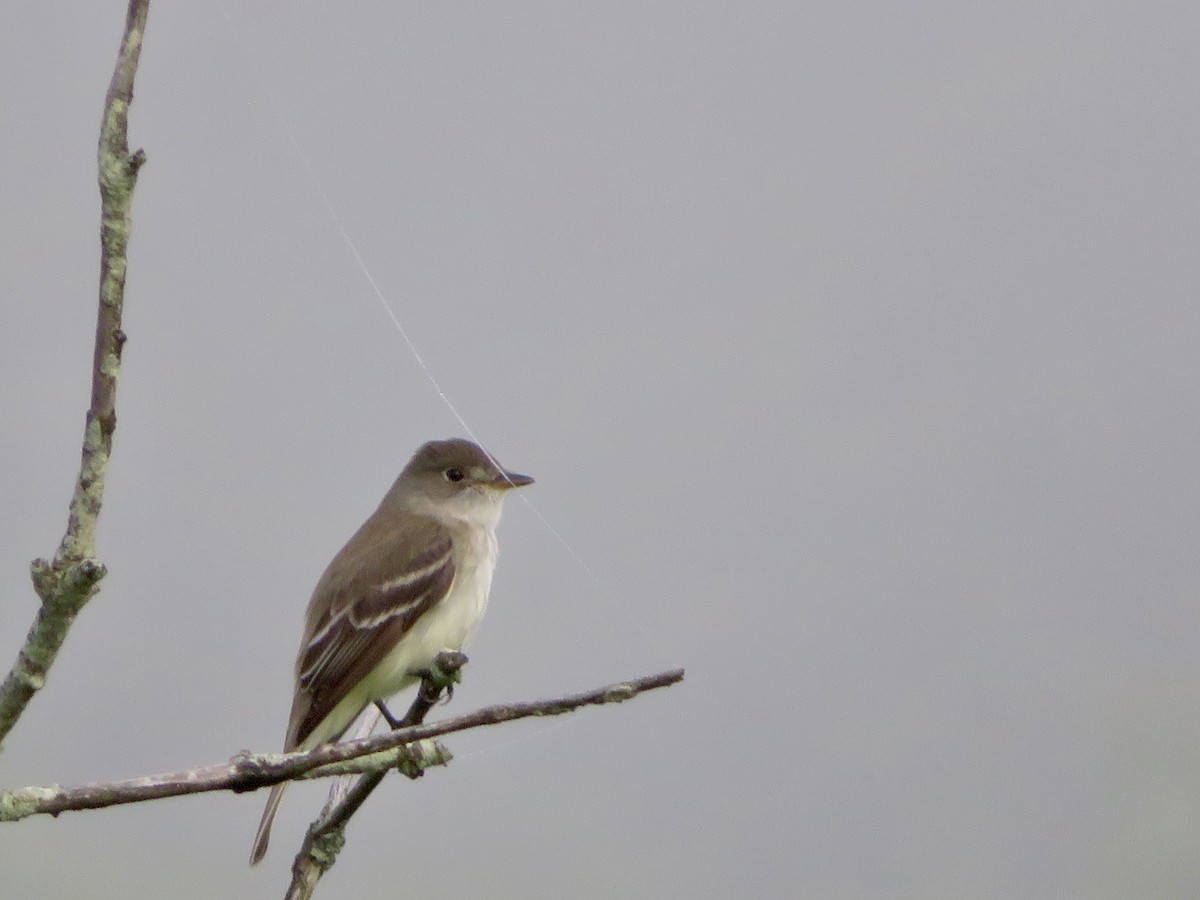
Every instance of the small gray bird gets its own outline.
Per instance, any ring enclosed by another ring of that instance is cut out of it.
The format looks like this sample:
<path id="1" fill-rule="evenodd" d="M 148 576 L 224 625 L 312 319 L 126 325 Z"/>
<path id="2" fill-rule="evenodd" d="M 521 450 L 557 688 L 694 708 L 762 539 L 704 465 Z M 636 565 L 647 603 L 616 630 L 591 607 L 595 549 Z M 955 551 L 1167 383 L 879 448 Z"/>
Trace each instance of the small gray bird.
<path id="1" fill-rule="evenodd" d="M 308 604 L 303 637 L 295 669 L 295 687 L 284 751 L 305 750 L 340 737 L 368 704 L 389 697 L 416 682 L 441 650 L 460 650 L 476 629 L 486 608 L 498 547 L 494 531 L 507 490 L 534 482 L 529 476 L 503 471 L 481 447 L 462 438 L 428 442 L 418 449 L 377 508 L 330 563 L 319 580 Z M 253 845 L 251 866 L 262 859 L 286 782 L 272 787 Z"/>

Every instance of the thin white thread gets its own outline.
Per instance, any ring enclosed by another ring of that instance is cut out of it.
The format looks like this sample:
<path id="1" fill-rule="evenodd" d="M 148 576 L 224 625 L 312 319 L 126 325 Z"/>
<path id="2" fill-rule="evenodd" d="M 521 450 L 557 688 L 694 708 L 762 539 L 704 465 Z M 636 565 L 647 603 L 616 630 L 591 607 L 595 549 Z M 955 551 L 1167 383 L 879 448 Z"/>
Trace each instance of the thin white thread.
<path id="1" fill-rule="evenodd" d="M 400 321 L 369 269 L 328 196 L 321 181 L 299 143 L 291 126 L 267 88 L 265 80 L 255 68 L 252 56 L 248 53 L 223 5 L 217 0 L 217 6 L 247 66 L 253 75 L 256 87 L 282 128 L 314 189 L 371 289 L 400 334 L 413 357 L 440 398 L 475 443 L 481 443 L 464 418 L 444 391 Z"/>
<path id="2" fill-rule="evenodd" d="M 261 96 L 276 118 L 293 149 L 314 189 L 375 296 L 391 320 L 431 386 L 470 438 L 481 448 L 483 444 L 443 389 L 400 321 L 369 269 L 337 212 L 287 119 L 267 88 L 265 80 L 255 66 L 253 58 L 247 51 L 232 21 L 220 0 L 214 0 Z M 616 605 L 614 596 L 606 587 L 601 579 L 574 548 L 548 520 L 526 495 L 521 494 L 520 498 L 547 530 L 568 553 L 597 587 L 602 598 L 610 607 Z M 659 649 L 661 643 L 640 622 L 626 614 L 625 618 L 649 645 Z M 488 451 L 484 451 L 495 466 L 504 470 Z M 566 723 L 560 722 L 546 728 L 547 732 Z"/>

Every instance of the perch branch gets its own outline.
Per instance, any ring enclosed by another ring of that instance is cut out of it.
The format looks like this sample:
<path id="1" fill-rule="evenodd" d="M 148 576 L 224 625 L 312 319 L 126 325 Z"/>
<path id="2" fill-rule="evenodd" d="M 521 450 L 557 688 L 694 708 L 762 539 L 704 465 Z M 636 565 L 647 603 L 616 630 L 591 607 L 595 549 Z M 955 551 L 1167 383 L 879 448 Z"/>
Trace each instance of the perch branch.
<path id="1" fill-rule="evenodd" d="M 291 881 L 284 900 L 309 900 L 323 874 L 333 865 L 344 842 L 344 829 L 349 820 L 382 781 L 388 770 L 382 769 L 364 774 L 347 790 L 342 790 L 345 780 L 331 788 L 329 800 L 319 817 L 310 826 L 293 863 Z M 460 652 L 444 651 L 436 656 L 431 670 L 422 680 L 420 688 L 405 716 L 395 727 L 400 729 L 419 725 L 438 701 L 444 689 L 459 681 L 462 667 L 468 658 Z M 402 772 L 414 779 L 424 774 L 424 767 L 400 766 Z"/>
<path id="2" fill-rule="evenodd" d="M 0 792 L 0 822 L 15 821 L 36 814 L 56 814 L 70 810 L 83 810 L 218 790 L 250 791 L 300 777 L 318 768 L 355 761 L 383 751 L 395 751 L 405 745 L 464 730 L 528 717 L 564 714 L 584 706 L 621 702 L 649 690 L 670 686 L 684 679 L 682 668 L 553 699 L 491 706 L 451 719 L 399 729 L 360 740 L 324 744 L 306 752 L 253 755 L 245 752 L 225 764 L 107 783 L 95 783 L 78 787 L 42 786 Z M 349 770 L 354 771 L 373 771 L 409 761 L 411 757 L 399 756 Z M 431 755 L 425 747 L 420 758 Z M 324 774 L 343 774 L 339 771 L 328 771 Z"/>

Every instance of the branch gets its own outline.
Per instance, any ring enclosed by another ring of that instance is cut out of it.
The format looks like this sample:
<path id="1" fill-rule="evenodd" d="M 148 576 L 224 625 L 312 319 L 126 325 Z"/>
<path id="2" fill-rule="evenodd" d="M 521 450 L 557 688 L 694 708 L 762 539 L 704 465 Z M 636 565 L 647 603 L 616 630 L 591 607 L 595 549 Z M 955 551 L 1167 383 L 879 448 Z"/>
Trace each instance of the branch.
<path id="1" fill-rule="evenodd" d="M 66 531 L 52 562 L 38 558 L 31 565 L 32 581 L 42 603 L 18 656 L 0 688 L 0 743 L 6 737 L 44 681 L 76 615 L 97 591 L 106 569 L 95 557 L 95 536 L 116 421 L 115 402 L 122 347 L 126 339 L 121 327 L 132 195 L 145 154 L 140 150 L 130 155 L 127 142 L 128 114 L 150 0 L 130 0 L 123 38 L 106 97 L 98 149 L 99 184 L 102 204 L 99 304 L 93 362 L 91 404 L 87 414 L 80 469 L 70 507 Z"/>
<path id="2" fill-rule="evenodd" d="M 69 810 L 83 810 L 219 790 L 250 791 L 302 776 L 322 767 L 355 761 L 382 751 L 395 751 L 405 745 L 464 730 L 529 717 L 563 714 L 585 706 L 625 701 L 649 690 L 670 686 L 682 680 L 685 671 L 677 669 L 554 699 L 492 706 L 443 721 L 403 728 L 360 740 L 324 744 L 306 752 L 252 755 L 245 752 L 225 764 L 115 782 L 64 788 L 57 786 L 31 787 L 0 793 L 0 822 L 15 821 L 36 814 L 56 814 Z M 350 771 L 375 771 L 413 758 L 403 755 L 380 762 L 348 767 Z M 431 748 L 422 748 L 418 762 L 433 755 Z M 344 772 L 327 770 L 321 774 L 340 774 Z"/>
<path id="3" fill-rule="evenodd" d="M 329 800 L 319 816 L 309 827 L 301 847 L 293 861 L 291 882 L 284 900 L 310 900 L 321 877 L 333 865 L 344 842 L 344 830 L 350 819 L 382 781 L 388 770 L 384 769 L 361 776 L 351 788 L 344 777 L 331 788 Z M 437 703 L 444 688 L 450 688 L 460 680 L 462 669 L 468 658 L 460 652 L 443 651 L 436 656 L 430 671 L 422 679 L 420 687 L 407 713 L 394 728 L 403 728 L 421 724 L 428 713 Z M 424 774 L 424 767 L 401 767 L 402 772 L 414 779 Z"/>

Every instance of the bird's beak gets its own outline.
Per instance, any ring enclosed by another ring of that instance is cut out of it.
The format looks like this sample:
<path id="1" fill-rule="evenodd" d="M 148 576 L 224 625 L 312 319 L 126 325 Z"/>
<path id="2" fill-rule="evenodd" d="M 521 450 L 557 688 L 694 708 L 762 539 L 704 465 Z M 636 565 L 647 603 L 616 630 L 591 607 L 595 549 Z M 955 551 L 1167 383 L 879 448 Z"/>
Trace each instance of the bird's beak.
<path id="1" fill-rule="evenodd" d="M 503 489 L 508 489 L 532 484 L 534 480 L 531 476 L 510 472 L 506 472 L 502 471 L 491 483 L 492 486 Z"/>

